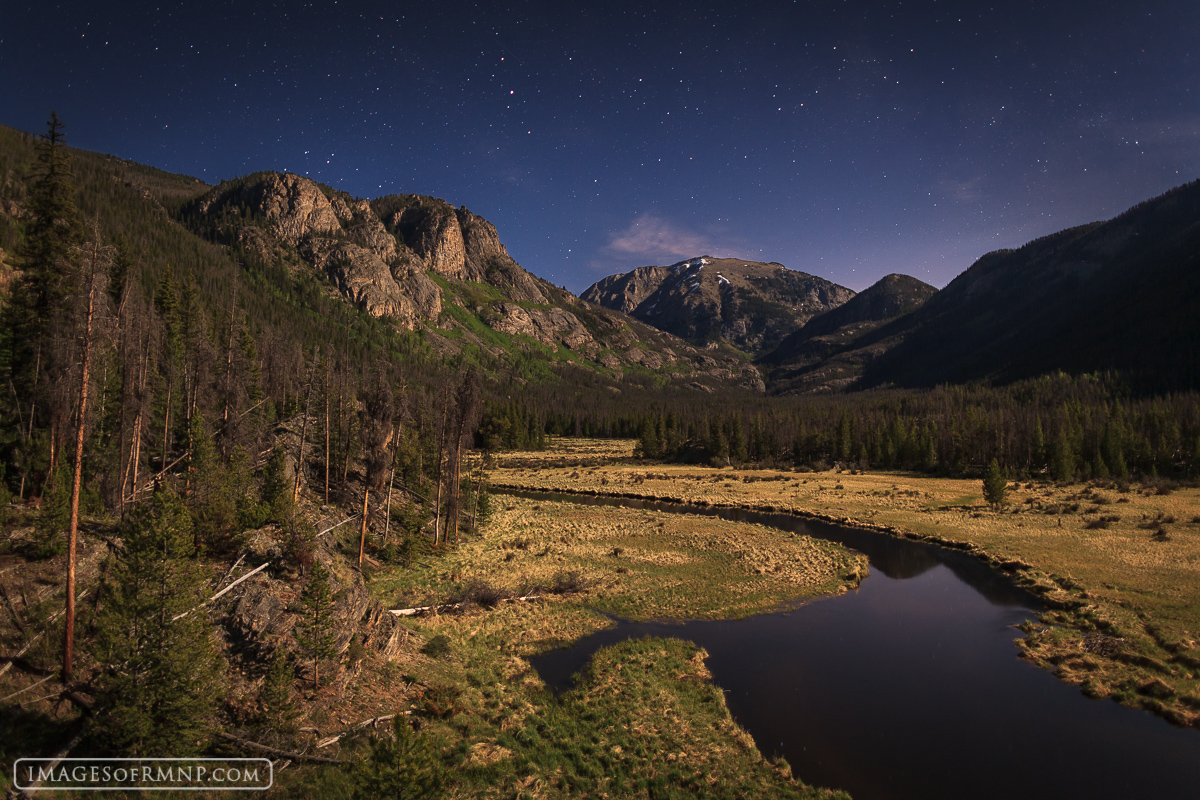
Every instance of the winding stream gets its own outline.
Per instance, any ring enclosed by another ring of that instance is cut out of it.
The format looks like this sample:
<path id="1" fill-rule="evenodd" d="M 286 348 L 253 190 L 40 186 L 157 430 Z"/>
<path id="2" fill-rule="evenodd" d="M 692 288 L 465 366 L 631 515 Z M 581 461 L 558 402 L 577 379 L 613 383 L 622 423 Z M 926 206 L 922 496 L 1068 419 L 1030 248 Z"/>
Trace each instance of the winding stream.
<path id="1" fill-rule="evenodd" d="M 598 648 L 630 638 L 651 635 L 687 638 L 709 651 L 708 665 L 735 719 L 750 732 L 764 755 L 783 755 L 805 783 L 846 789 L 857 800 L 904 798 L 1200 798 L 1200 731 L 1179 729 L 1147 713 L 1092 699 L 1017 657 L 1015 626 L 1040 611 L 1039 600 L 969 554 L 869 531 L 850 528 L 790 516 L 644 500 L 508 491 L 513 496 L 706 515 L 763 524 L 842 543 L 869 556 L 871 573 L 856 592 L 816 601 L 790 611 L 728 621 L 625 623 L 530 660 L 548 684 L 562 691 Z"/>

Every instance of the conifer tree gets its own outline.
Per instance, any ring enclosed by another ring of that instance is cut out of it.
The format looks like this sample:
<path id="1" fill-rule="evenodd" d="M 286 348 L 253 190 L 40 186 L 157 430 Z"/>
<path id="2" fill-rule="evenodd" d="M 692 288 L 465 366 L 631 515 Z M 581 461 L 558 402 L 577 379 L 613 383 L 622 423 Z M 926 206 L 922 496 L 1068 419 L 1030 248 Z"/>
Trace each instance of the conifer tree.
<path id="1" fill-rule="evenodd" d="M 5 309 L 10 368 L 16 389 L 24 401 L 22 415 L 35 414 L 35 388 L 45 385 L 43 373 L 54 355 L 44 351 L 48 333 L 63 323 L 68 301 L 77 286 L 82 228 L 75 202 L 74 178 L 65 146 L 63 127 L 55 112 L 51 112 L 47 131 L 38 142 L 37 161 L 27 193 L 25 234 L 17 253 L 23 271 L 13 284 L 10 301 Z"/>
<path id="2" fill-rule="evenodd" d="M 281 647 L 276 649 L 258 696 L 260 720 L 274 730 L 283 733 L 289 733 L 299 713 L 292 698 L 292 690 L 294 675 L 285 650 Z"/>
<path id="3" fill-rule="evenodd" d="M 275 521 L 280 522 L 289 516 L 293 506 L 286 476 L 286 454 L 282 446 L 276 445 L 263 469 L 263 478 L 261 490 L 261 498 L 263 506 Z"/>
<path id="4" fill-rule="evenodd" d="M 313 674 L 314 688 L 320 687 L 320 663 L 336 655 L 335 644 L 331 626 L 333 603 L 332 591 L 329 580 L 329 571 L 318 562 L 313 565 L 309 578 L 302 593 L 302 601 L 308 609 L 297 636 L 298 642 L 313 663 Z"/>
<path id="5" fill-rule="evenodd" d="M 393 433 L 392 425 L 394 412 L 392 392 L 382 374 L 377 372 L 373 387 L 368 387 L 364 394 L 362 417 L 362 425 L 364 452 L 364 497 L 361 518 L 360 541 L 358 557 L 358 566 L 361 571 L 365 553 L 365 543 L 370 510 L 370 491 L 381 489 L 386 479 L 388 447 Z"/>
<path id="6" fill-rule="evenodd" d="M 399 713 L 393 720 L 394 738 L 377 738 L 372 742 L 370 753 L 353 768 L 354 790 L 352 796 L 355 800 L 375 800 L 379 798 L 394 798 L 398 800 L 426 800 L 442 796 L 447 782 L 446 769 L 434 752 L 426 737 L 413 731 L 406 717 Z"/>
<path id="7" fill-rule="evenodd" d="M 131 512 L 122 528 L 124 552 L 111 571 L 100 621 L 99 658 L 112 669 L 102 675 L 98 718 L 103 720 L 105 738 L 116 751 L 135 756 L 183 756 L 201 751 L 206 741 L 211 714 L 221 695 L 220 668 L 206 614 L 196 609 L 205 597 L 206 569 L 195 560 L 190 516 L 179 497 L 168 488 L 160 488 L 149 502 Z"/>
<path id="8" fill-rule="evenodd" d="M 188 506 L 193 515 L 197 548 L 214 553 L 226 552 L 240 544 L 238 495 L 244 492 L 244 487 L 236 485 L 220 461 L 213 439 L 207 432 L 203 416 L 198 413 L 192 417 L 189 429 L 190 453 L 188 476 L 189 487 Z"/>
<path id="9" fill-rule="evenodd" d="M 1062 482 L 1069 482 L 1075 479 L 1075 456 L 1068 433 L 1064 427 L 1060 427 L 1055 437 L 1051 450 L 1049 467 L 1051 476 L 1056 480 Z"/>
<path id="10" fill-rule="evenodd" d="M 984 498 L 995 511 L 1004 505 L 1007 488 L 1007 479 L 997 460 L 993 458 L 983 479 L 983 488 Z"/>

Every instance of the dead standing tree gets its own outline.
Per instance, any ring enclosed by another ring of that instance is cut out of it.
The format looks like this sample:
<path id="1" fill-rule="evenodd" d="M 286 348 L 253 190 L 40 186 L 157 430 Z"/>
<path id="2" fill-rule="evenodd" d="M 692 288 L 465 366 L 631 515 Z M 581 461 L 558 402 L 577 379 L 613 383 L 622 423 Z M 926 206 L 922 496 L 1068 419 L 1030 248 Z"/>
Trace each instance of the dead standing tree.
<path id="1" fill-rule="evenodd" d="M 90 275 L 82 325 L 82 344 L 72 485 L 70 499 L 70 514 L 67 541 L 66 599 L 62 677 L 64 683 L 69 682 L 72 676 L 75 612 L 76 556 L 79 522 L 79 504 L 82 485 L 83 455 L 87 429 L 89 391 L 93 344 L 97 327 L 97 301 L 105 298 L 101 292 L 98 299 L 97 285 L 102 280 L 108 255 L 100 245 L 98 223 L 94 227 L 94 237 L 88 247 L 87 259 Z"/>
<path id="2" fill-rule="evenodd" d="M 460 508 L 461 504 L 461 475 L 462 451 L 468 437 L 473 438 L 481 413 L 480 380 L 478 372 L 472 368 L 463 376 L 463 380 L 455 392 L 455 412 L 451 440 L 453 455 L 447 477 L 448 502 L 447 507 L 447 533 L 452 528 L 454 541 L 457 541 Z"/>
<path id="3" fill-rule="evenodd" d="M 365 541 L 369 518 L 370 489 L 381 489 L 386 479 L 389 453 L 387 449 L 393 434 L 393 419 L 394 413 L 393 394 L 390 387 L 381 372 L 377 372 L 371 385 L 364 391 L 361 418 L 362 439 L 364 450 L 364 493 L 361 523 L 358 565 L 361 571 L 365 550 Z"/>

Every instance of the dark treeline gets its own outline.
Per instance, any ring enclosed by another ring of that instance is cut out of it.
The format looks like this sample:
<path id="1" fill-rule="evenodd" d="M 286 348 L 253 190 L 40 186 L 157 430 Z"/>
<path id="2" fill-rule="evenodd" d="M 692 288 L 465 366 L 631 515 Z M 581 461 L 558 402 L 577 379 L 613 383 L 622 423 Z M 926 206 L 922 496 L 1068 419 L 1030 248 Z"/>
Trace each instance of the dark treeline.
<path id="1" fill-rule="evenodd" d="M 921 390 L 884 390 L 852 394 L 764 398 L 741 394 L 715 399 L 697 392 L 628 392 L 618 396 L 592 392 L 530 391 L 522 402 L 513 401 L 490 408 L 480 433 L 492 433 L 503 447 L 533 447 L 545 435 L 637 438 L 643 458 L 733 465 L 755 463 L 823 468 L 839 463 L 845 467 L 914 470 L 949 475 L 979 475 L 994 458 L 1012 475 L 1046 476 L 1057 480 L 1150 477 L 1195 478 L 1200 464 L 1200 397 L 1193 393 L 1148 398 L 1130 395 L 1117 376 L 1070 376 L 1059 374 L 999 387 L 977 384 Z"/>

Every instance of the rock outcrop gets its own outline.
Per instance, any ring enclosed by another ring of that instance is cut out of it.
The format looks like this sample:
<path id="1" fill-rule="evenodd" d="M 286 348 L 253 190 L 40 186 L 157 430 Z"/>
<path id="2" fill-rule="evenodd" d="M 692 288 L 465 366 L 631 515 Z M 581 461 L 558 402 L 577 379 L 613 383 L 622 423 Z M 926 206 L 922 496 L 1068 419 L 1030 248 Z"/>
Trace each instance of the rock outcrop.
<path id="1" fill-rule="evenodd" d="M 528 348 L 525 338 L 550 348 L 562 348 L 613 371 L 632 366 L 656 371 L 668 367 L 724 381 L 735 375 L 738 382 L 756 389 L 757 369 L 732 352 L 721 352 L 714 358 L 614 312 L 598 309 L 530 274 L 512 259 L 493 224 L 465 208 L 423 195 L 391 195 L 369 201 L 355 198 L 294 174 L 261 173 L 221 184 L 192 203 L 191 219 L 219 239 L 242 246 L 269 262 L 305 263 L 329 279 L 333 291 L 373 316 L 388 318 L 407 328 L 459 329 L 457 336 L 496 351 L 502 348 L 463 318 L 464 313 L 516 341 L 510 346 Z M 639 277 L 628 282 L 632 293 L 644 293 L 651 284 Z M 669 276 L 671 268 L 653 268 Z"/>

